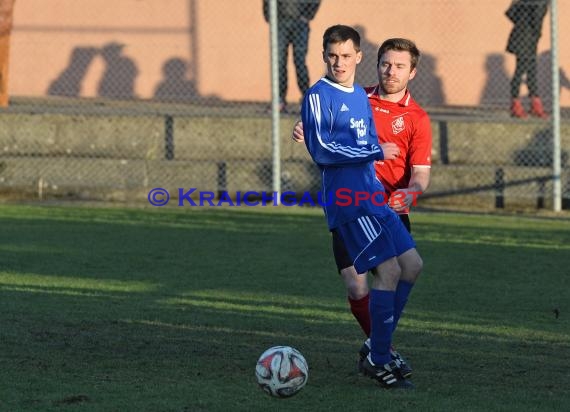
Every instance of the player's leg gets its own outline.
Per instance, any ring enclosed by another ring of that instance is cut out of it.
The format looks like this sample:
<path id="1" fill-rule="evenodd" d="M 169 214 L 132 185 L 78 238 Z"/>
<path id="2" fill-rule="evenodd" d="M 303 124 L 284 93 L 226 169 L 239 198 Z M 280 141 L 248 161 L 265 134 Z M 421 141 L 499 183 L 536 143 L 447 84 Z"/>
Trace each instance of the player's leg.
<path id="1" fill-rule="evenodd" d="M 413 386 L 400 375 L 398 366 L 391 358 L 390 350 L 393 327 L 394 295 L 401 272 L 391 234 L 383 219 L 372 216 L 364 216 L 354 221 L 343 225 L 336 229 L 340 239 L 351 257 L 357 273 L 366 273 L 371 269 L 373 273 L 372 286 L 370 293 L 370 312 L 371 324 L 370 341 L 371 345 L 370 352 L 363 363 L 363 371 L 366 375 L 374 378 L 382 385 L 388 388 Z M 390 218 L 399 219 L 393 213 Z"/>
<path id="2" fill-rule="evenodd" d="M 370 294 L 371 330 L 371 360 L 375 363 L 385 364 L 391 360 L 390 355 L 390 348 L 393 329 L 394 315 L 395 294 L 401 271 L 397 258 L 392 257 L 378 265 L 372 272 L 373 276 Z"/>
<path id="3" fill-rule="evenodd" d="M 402 232 L 400 227 L 390 229 L 397 234 L 402 233 L 394 238 L 396 244 L 397 252 L 401 254 L 398 257 L 398 262 L 402 270 L 402 273 L 396 289 L 395 310 L 395 316 L 394 329 L 396 329 L 399 319 L 413 287 L 423 268 L 423 263 L 415 248 L 415 245 L 409 236 Z M 411 234 L 411 225 L 408 214 L 400 214 L 398 216 L 402 224 L 405 228 L 408 234 Z M 413 249 L 408 249 L 413 245 Z M 394 222 L 395 226 L 398 223 Z"/>
<path id="4" fill-rule="evenodd" d="M 423 267 L 421 260 L 415 261 L 411 259 L 402 258 L 398 258 L 402 273 L 396 291 L 396 305 L 400 307 L 402 300 L 402 294 L 408 295 Z M 411 234 L 411 222 L 408 213 L 404 214 L 397 214 L 409 234 Z M 396 328 L 403 307 L 400 309 L 396 309 L 397 317 L 395 320 L 394 329 Z M 404 306 L 407 299 L 407 295 L 404 301 Z"/>
<path id="5" fill-rule="evenodd" d="M 397 283 L 394 295 L 394 306 L 393 313 L 394 321 L 392 325 L 392 334 L 396 329 L 397 325 L 410 294 L 417 278 L 421 272 L 422 266 L 422 260 L 415 248 L 407 251 L 397 258 L 401 271 L 400 278 Z M 404 378 L 411 378 L 413 372 L 412 368 L 401 354 L 392 346 L 390 349 L 391 360 L 396 360 L 401 370 L 401 373 Z M 362 346 L 359 352 L 362 362 L 370 351 L 371 343 L 368 339 Z M 362 369 L 361 363 L 358 364 L 359 370 Z"/>
<path id="6" fill-rule="evenodd" d="M 394 330 L 397 325 L 402 312 L 407 302 L 412 289 L 423 268 L 423 262 L 416 249 L 415 243 L 410 234 L 409 228 L 405 224 L 401 217 L 390 216 L 385 219 L 385 223 L 392 236 L 392 239 L 397 256 L 398 263 L 401 269 L 401 274 L 396 287 L 394 321 Z"/>
<path id="7" fill-rule="evenodd" d="M 336 264 L 347 290 L 347 297 L 351 311 L 367 338 L 359 349 L 359 355 L 357 363 L 357 369 L 359 373 L 365 373 L 363 365 L 370 351 L 370 318 L 368 277 L 362 274 L 358 274 L 354 267 L 346 249 L 337 232 L 333 231 L 332 235 L 333 251 Z M 411 378 L 413 370 L 402 355 L 391 346 L 390 351 L 391 359 L 396 361 L 400 368 L 401 375 L 405 378 Z"/>
<path id="8" fill-rule="evenodd" d="M 357 321 L 365 335 L 368 337 L 370 333 L 369 291 L 367 274 L 358 274 L 353 265 L 341 270 L 340 274 L 347 290 L 347 297 L 351 312 Z"/>
<path id="9" fill-rule="evenodd" d="M 398 254 L 398 261 L 402 271 L 396 290 L 394 308 L 394 319 L 393 330 L 395 331 L 415 283 L 423 268 L 423 262 L 415 247 L 415 243 L 410 235 L 410 230 L 409 219 L 407 219 L 407 226 L 405 221 L 400 214 L 400 222 L 394 221 L 391 229 L 393 236 L 395 247 Z M 412 375 L 412 368 L 400 353 L 392 348 L 391 354 L 393 359 L 398 363 L 402 376 L 409 379 Z"/>
<path id="10" fill-rule="evenodd" d="M 399 363 L 393 360 L 391 351 L 392 341 L 396 289 L 401 273 L 397 258 L 392 257 L 380 264 L 372 271 L 373 275 L 370 293 L 371 329 L 370 340 L 370 352 L 363 362 L 362 367 L 364 374 L 375 378 L 382 385 L 387 388 L 413 388 L 412 382 L 407 381 L 401 371 Z"/>
<path id="11" fill-rule="evenodd" d="M 355 273 L 362 273 L 366 274 L 369 270 L 373 271 L 372 289 L 370 291 L 370 304 L 369 308 L 371 321 L 370 337 L 372 342 L 373 359 L 380 361 L 388 362 L 393 319 L 394 299 L 395 292 L 401 271 L 396 257 L 397 255 L 389 230 L 382 221 L 374 216 L 364 216 L 352 222 L 342 225 L 335 230 L 339 240 L 344 246 L 354 265 Z M 380 323 L 373 317 L 379 317 L 386 313 L 388 321 Z M 374 345 L 377 340 L 383 342 L 387 342 L 388 346 L 383 343 L 377 349 Z M 376 325 L 376 333 L 373 329 Z"/>
<path id="12" fill-rule="evenodd" d="M 399 320 L 413 288 L 423 268 L 423 262 L 419 254 L 415 248 L 412 248 L 397 257 L 399 264 L 402 269 L 402 273 L 396 289 L 395 310 L 395 316 L 394 329 L 396 329 Z"/>
<path id="13" fill-rule="evenodd" d="M 367 274 L 358 274 L 356 270 L 352 264 L 352 260 L 339 236 L 337 231 L 332 231 L 332 242 L 333 252 L 338 270 L 347 290 L 347 297 L 351 312 L 359 324 L 365 335 L 368 337 L 370 333 L 369 295 L 368 279 Z"/>

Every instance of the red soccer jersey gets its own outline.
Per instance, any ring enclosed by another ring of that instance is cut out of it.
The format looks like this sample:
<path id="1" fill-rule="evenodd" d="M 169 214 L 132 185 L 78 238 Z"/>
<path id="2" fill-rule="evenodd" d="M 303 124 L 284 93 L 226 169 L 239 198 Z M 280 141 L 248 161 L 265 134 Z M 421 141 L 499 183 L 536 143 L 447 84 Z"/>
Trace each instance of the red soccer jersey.
<path id="1" fill-rule="evenodd" d="M 388 194 L 393 193 L 396 189 L 407 188 L 410 180 L 412 167 L 431 167 L 432 136 L 430 120 L 428 115 L 413 99 L 408 90 L 400 101 L 396 103 L 379 99 L 378 86 L 366 88 L 373 114 L 375 125 L 380 143 L 392 142 L 397 144 L 400 149 L 400 155 L 394 160 L 375 162 L 376 174 L 384 186 Z"/>

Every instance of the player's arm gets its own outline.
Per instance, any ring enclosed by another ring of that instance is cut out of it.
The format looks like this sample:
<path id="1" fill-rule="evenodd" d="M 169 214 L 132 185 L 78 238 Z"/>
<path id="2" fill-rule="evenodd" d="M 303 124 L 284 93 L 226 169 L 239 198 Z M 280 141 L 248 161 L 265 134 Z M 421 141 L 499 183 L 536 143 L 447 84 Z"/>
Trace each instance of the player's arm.
<path id="1" fill-rule="evenodd" d="M 416 205 L 418 197 L 426 191 L 429 185 L 431 168 L 428 166 L 416 166 L 412 168 L 412 172 L 408 187 L 404 188 L 398 189 L 391 194 L 390 205 L 396 212 L 401 211 Z"/>
<path id="2" fill-rule="evenodd" d="M 428 189 L 430 182 L 430 176 L 431 168 L 428 166 L 414 166 L 412 170 L 412 174 L 410 179 L 410 183 L 408 187 L 408 190 L 414 191 L 420 194 L 424 193 Z"/>
<path id="3" fill-rule="evenodd" d="M 354 138 L 350 134 L 336 131 L 331 123 L 332 115 L 325 102 L 327 98 L 316 93 L 305 96 L 302 111 L 303 132 L 306 146 L 313 159 L 317 164 L 325 166 L 364 163 L 376 160 L 387 160 L 395 158 L 399 152 L 399 148 L 395 144 L 387 146 L 385 150 L 378 145 L 378 140 L 373 127 L 368 129 L 374 136 L 368 136 L 367 143 L 362 145 L 357 145 Z"/>
<path id="4" fill-rule="evenodd" d="M 299 143 L 305 142 L 304 141 L 304 139 L 303 124 L 301 120 L 298 120 L 295 124 L 293 129 L 292 131 L 291 138 L 294 142 Z M 385 154 L 390 152 L 391 151 L 392 143 L 380 143 L 380 146 Z M 389 159 L 384 159 L 387 160 Z"/>
<path id="5" fill-rule="evenodd" d="M 409 156 L 412 167 L 411 175 L 407 187 L 396 190 L 392 195 L 390 204 L 395 211 L 401 211 L 415 205 L 419 196 L 421 196 L 428 188 L 430 183 L 432 139 L 431 124 L 428 114 L 424 114 L 415 125 L 415 130 L 411 142 L 409 152 Z"/>
<path id="6" fill-rule="evenodd" d="M 304 138 L 303 125 L 301 120 L 298 120 L 295 124 L 292 132 L 291 139 L 297 143 L 304 143 Z M 383 151 L 385 156 L 390 156 L 390 159 L 394 159 L 391 154 L 394 150 L 394 147 L 392 143 L 381 143 L 380 146 Z M 389 159 L 384 159 L 387 160 Z"/>

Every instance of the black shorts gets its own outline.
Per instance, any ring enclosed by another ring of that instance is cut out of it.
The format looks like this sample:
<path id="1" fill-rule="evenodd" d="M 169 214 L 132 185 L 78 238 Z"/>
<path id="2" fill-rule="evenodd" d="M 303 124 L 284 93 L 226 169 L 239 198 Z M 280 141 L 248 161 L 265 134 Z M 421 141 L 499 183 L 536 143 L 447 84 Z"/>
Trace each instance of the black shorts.
<path id="1" fill-rule="evenodd" d="M 353 263 L 340 237 L 337 232 L 333 230 L 332 233 L 332 244 L 333 252 L 338 271 L 340 272 L 343 269 L 353 266 Z M 408 214 L 399 214 L 400 219 L 410 234 L 411 232 L 411 225 L 410 220 Z"/>

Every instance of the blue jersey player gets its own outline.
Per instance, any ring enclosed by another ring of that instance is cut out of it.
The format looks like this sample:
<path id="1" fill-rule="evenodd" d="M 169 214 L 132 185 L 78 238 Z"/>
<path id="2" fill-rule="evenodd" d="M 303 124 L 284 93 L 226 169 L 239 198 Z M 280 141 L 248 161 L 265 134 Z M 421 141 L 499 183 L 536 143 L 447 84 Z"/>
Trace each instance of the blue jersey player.
<path id="1" fill-rule="evenodd" d="M 393 160 L 400 151 L 394 143 L 387 143 L 380 147 L 366 93 L 354 80 L 356 68 L 362 58 L 359 33 L 350 26 L 336 25 L 326 29 L 323 38 L 323 57 L 328 73 L 309 89 L 305 95 L 302 106 L 302 121 L 304 126 L 305 142 L 312 159 L 321 170 L 323 198 L 327 200 L 323 206 L 329 229 L 337 234 L 344 244 L 358 273 L 373 272 L 370 296 L 370 311 L 371 319 L 370 352 L 360 365 L 360 369 L 366 375 L 375 378 L 384 388 L 413 388 L 411 382 L 402 375 L 398 362 L 392 359 L 390 352 L 393 331 L 408 299 L 409 290 L 397 288 L 402 266 L 422 268 L 422 262 L 411 236 L 396 214 L 388 207 L 383 196 L 384 188 L 376 177 L 373 162 L 377 160 Z"/>

